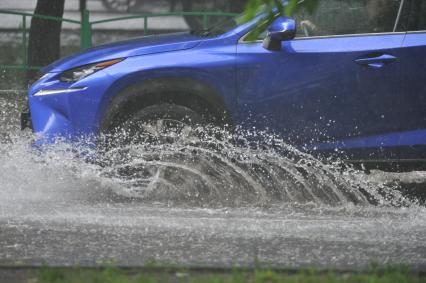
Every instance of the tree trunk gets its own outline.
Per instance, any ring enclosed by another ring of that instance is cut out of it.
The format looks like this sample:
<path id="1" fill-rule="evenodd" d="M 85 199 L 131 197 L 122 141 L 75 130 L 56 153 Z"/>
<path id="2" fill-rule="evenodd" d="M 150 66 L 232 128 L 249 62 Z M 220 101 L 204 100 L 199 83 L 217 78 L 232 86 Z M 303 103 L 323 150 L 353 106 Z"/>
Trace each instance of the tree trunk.
<path id="1" fill-rule="evenodd" d="M 58 21 L 41 19 L 40 18 L 32 17 L 29 35 L 28 56 L 28 64 L 31 66 L 45 66 L 60 58 L 60 37 L 62 22 Z M 36 5 L 35 14 L 53 16 L 62 18 L 64 10 L 64 0 L 38 0 Z M 30 71 L 28 78 L 34 77 L 34 71 Z"/>

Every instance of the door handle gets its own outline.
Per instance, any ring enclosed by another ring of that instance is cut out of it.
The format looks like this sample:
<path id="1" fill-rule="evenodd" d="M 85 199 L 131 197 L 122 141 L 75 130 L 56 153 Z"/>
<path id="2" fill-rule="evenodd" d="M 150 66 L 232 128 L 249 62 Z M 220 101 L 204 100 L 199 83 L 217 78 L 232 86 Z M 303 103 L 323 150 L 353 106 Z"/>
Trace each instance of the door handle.
<path id="1" fill-rule="evenodd" d="M 383 67 L 396 61 L 398 58 L 394 56 L 389 54 L 383 54 L 375 55 L 377 54 L 373 55 L 372 55 L 365 57 L 360 58 L 355 60 L 355 62 L 361 65 L 377 69 Z"/>

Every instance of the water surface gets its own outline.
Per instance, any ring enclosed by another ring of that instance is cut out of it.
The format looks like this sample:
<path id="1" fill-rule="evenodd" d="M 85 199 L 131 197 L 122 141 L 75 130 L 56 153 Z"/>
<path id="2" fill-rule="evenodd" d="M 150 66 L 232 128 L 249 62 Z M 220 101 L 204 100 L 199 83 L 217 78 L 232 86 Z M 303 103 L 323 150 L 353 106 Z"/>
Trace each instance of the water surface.
<path id="1" fill-rule="evenodd" d="M 220 140 L 208 135 L 201 140 L 188 138 L 173 144 L 144 143 L 119 147 L 101 154 L 61 142 L 38 151 L 32 147 L 33 134 L 17 130 L 18 101 L 7 99 L 0 102 L 0 264 L 15 264 L 92 265 L 108 263 L 137 266 L 153 260 L 160 262 L 194 266 L 228 267 L 232 265 L 252 266 L 258 264 L 281 268 L 310 266 L 347 269 L 364 268 L 373 262 L 384 264 L 406 264 L 421 270 L 426 269 L 426 208 L 405 198 L 385 173 L 366 174 L 352 169 L 341 170 L 339 165 L 324 164 L 265 133 L 221 134 Z M 416 172 L 403 175 L 408 180 L 423 179 L 424 173 Z M 258 146 L 248 142 L 254 134 L 263 135 Z"/>

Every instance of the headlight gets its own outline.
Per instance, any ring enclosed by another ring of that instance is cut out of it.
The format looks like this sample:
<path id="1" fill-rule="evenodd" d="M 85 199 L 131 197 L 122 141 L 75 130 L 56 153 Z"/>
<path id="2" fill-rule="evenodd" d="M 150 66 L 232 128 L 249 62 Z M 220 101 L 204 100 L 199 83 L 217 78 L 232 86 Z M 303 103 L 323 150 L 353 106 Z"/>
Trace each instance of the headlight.
<path id="1" fill-rule="evenodd" d="M 75 82 L 80 80 L 98 71 L 103 69 L 120 62 L 124 60 L 124 58 L 119 58 L 121 59 L 115 59 L 113 60 L 100 62 L 83 66 L 68 70 L 62 73 L 60 77 L 60 80 L 64 82 Z"/>

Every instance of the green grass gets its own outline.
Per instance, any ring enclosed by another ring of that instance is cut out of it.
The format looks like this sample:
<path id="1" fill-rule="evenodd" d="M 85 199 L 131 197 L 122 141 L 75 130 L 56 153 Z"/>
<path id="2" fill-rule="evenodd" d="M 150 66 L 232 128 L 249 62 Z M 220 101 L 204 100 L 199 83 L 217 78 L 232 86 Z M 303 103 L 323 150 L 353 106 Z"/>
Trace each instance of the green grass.
<path id="1" fill-rule="evenodd" d="M 210 271 L 180 271 L 163 269 L 147 270 L 143 272 L 132 270 L 125 270 L 112 268 L 95 270 L 96 269 L 74 269 L 52 268 L 43 268 L 37 272 L 37 278 L 26 282 L 51 283 L 153 283 L 159 282 L 164 283 L 173 282 L 206 283 L 276 283 L 280 282 L 291 283 L 320 283 L 325 282 L 336 283 L 340 282 L 355 283 L 367 282 L 370 283 L 415 283 L 426 282 L 426 277 L 402 268 L 373 269 L 366 272 L 347 272 L 347 273 L 328 271 L 303 270 L 295 272 L 280 272 L 268 270 L 247 271 L 243 270 L 238 270 L 230 272 Z"/>

